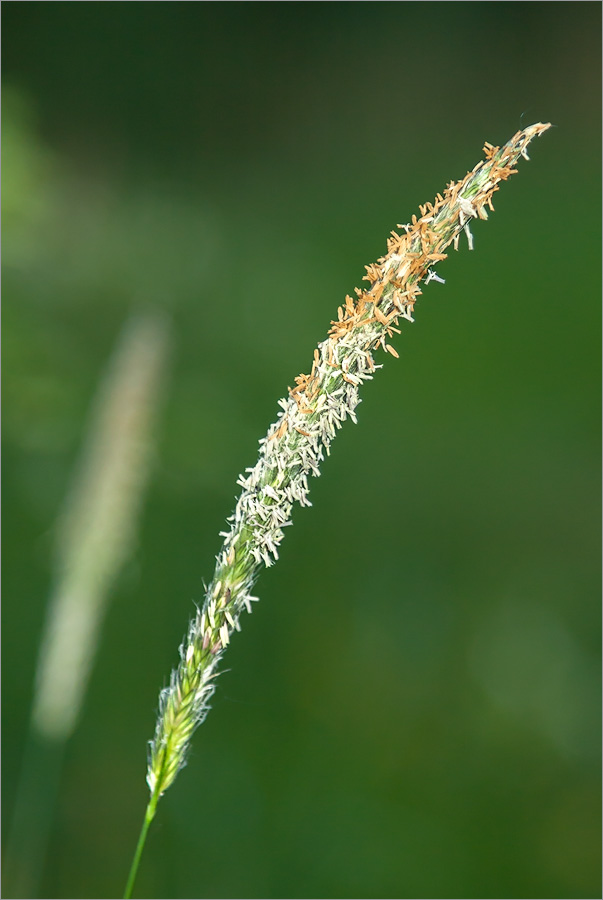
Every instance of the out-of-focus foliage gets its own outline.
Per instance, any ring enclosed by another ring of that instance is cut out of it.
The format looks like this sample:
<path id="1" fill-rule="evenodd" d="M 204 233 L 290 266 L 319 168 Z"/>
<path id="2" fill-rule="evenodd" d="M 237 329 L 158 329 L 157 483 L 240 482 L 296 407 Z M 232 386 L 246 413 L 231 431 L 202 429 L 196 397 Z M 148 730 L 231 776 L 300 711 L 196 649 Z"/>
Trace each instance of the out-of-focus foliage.
<path id="1" fill-rule="evenodd" d="M 599 381 L 600 7 L 589 3 L 58 4 L 4 5 L 3 215 L 4 491 L 4 814 L 9 822 L 30 706 L 38 641 L 50 585 L 55 527 L 100 374 L 126 316 L 147 303 L 171 311 L 176 347 L 154 471 L 135 556 L 116 587 L 81 723 L 68 748 L 42 896 L 117 896 L 122 887 L 146 801 L 144 744 L 152 735 L 157 695 L 219 547 L 218 533 L 234 504 L 237 474 L 256 460 L 256 442 L 275 415 L 277 399 L 310 362 L 340 301 L 384 248 L 388 231 L 478 161 L 483 140 L 500 144 L 524 123 L 551 120 L 555 125 L 498 196 L 490 222 L 475 224 L 475 253 L 463 250 L 440 266 L 447 285 L 429 285 L 396 346 L 400 353 L 366 389 L 357 427 L 346 427 L 312 492 L 313 510 L 299 510 L 277 566 L 257 584 L 261 602 L 232 644 L 211 715 L 196 736 L 190 765 L 162 802 L 137 885 L 141 897 L 591 897 L 599 892 Z"/>

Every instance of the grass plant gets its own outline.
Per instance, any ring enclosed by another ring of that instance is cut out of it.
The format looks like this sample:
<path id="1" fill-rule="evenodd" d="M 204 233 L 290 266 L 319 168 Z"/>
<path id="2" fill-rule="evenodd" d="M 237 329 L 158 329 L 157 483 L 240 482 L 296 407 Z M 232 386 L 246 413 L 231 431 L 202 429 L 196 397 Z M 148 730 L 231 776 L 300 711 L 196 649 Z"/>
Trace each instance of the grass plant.
<path id="1" fill-rule="evenodd" d="M 35 897 L 47 850 L 65 746 L 77 726 L 101 636 L 103 621 L 116 579 L 133 552 L 155 444 L 154 429 L 165 379 L 170 337 L 167 318 L 155 311 L 134 313 L 123 328 L 113 354 L 99 384 L 79 462 L 57 524 L 54 563 L 54 580 L 41 639 L 31 715 L 4 860 L 4 896 Z"/>
<path id="2" fill-rule="evenodd" d="M 420 207 L 420 213 L 388 237 L 386 254 L 366 269 L 367 288 L 357 289 L 339 308 L 325 340 L 315 349 L 310 373 L 298 375 L 286 398 L 280 400 L 278 417 L 261 440 L 258 462 L 238 478 L 242 490 L 226 531 L 221 533 L 224 541 L 202 608 L 196 612 L 180 649 L 180 662 L 171 675 L 169 686 L 161 692 L 155 734 L 150 746 L 147 776 L 150 797 L 124 896 L 130 898 L 145 841 L 160 799 L 184 765 L 193 732 L 205 720 L 223 656 L 234 632 L 240 630 L 241 613 L 252 611 L 254 585 L 262 569 L 274 564 L 295 504 L 310 506 L 308 476 L 319 476 L 321 464 L 339 428 L 349 418 L 356 423 L 356 409 L 360 401 L 359 390 L 363 382 L 371 379 L 380 367 L 373 354 L 378 351 L 399 357 L 391 341 L 401 319 L 411 322 L 422 284 L 442 280 L 435 268 L 446 259 L 448 246 L 457 249 L 462 235 L 473 250 L 472 220 L 487 219 L 500 184 L 517 171 L 514 167 L 521 156 L 528 160 L 527 145 L 551 125 L 538 123 L 516 133 L 502 148 L 485 143 L 484 157 L 461 181 L 451 183 L 431 202 Z"/>

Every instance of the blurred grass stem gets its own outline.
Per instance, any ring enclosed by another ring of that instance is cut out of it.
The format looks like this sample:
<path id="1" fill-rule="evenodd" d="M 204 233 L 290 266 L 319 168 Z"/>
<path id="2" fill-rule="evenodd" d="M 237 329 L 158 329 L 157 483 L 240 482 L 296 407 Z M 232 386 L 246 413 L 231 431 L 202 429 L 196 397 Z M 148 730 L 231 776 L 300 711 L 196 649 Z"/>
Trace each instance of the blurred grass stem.
<path id="1" fill-rule="evenodd" d="M 112 586 L 132 550 L 138 526 L 139 510 L 148 479 L 153 443 L 151 435 L 163 382 L 169 331 L 164 317 L 153 311 L 134 315 L 124 328 L 100 383 L 77 473 L 59 519 L 55 564 L 55 583 L 47 608 L 39 654 L 33 702 L 5 858 L 4 896 L 36 897 L 50 833 L 65 743 L 74 731 L 82 707 Z"/>

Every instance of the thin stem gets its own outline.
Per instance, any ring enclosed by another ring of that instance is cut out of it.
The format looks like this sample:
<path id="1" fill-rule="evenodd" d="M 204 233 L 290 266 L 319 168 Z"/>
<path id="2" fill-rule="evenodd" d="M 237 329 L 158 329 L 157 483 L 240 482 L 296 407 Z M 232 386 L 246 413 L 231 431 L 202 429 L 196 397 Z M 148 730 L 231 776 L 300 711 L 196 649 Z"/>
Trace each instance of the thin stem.
<path id="1" fill-rule="evenodd" d="M 143 823 L 139 838 L 134 855 L 124 894 L 124 900 L 130 900 L 132 893 L 140 861 L 145 844 L 147 835 L 150 825 L 154 818 L 159 797 L 158 793 L 156 790 L 151 796 L 147 806 Z"/>

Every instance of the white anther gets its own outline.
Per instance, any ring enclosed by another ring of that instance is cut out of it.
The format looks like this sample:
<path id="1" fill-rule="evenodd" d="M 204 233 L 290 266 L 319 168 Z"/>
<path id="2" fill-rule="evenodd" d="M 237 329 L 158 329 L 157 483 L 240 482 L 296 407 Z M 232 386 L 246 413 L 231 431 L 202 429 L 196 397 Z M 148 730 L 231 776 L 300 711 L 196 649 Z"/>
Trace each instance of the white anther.
<path id="1" fill-rule="evenodd" d="M 442 279 L 434 270 L 430 268 L 427 275 L 425 279 L 426 286 L 431 281 L 435 281 L 439 283 L 445 284 L 445 279 Z"/>

